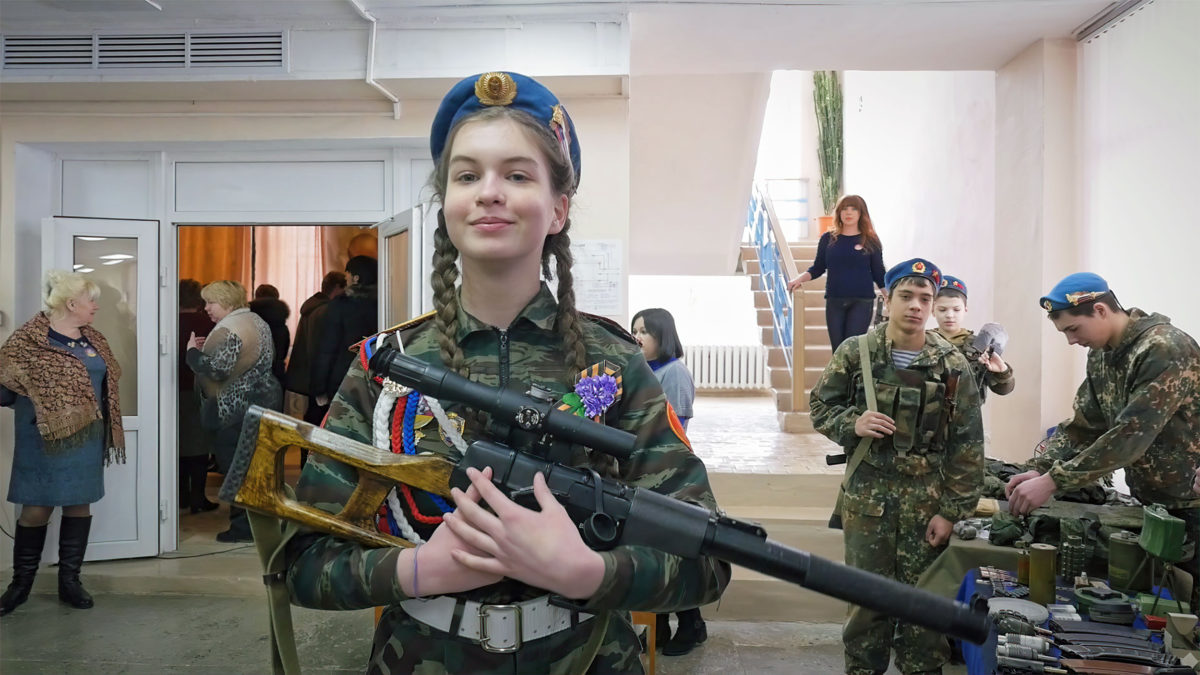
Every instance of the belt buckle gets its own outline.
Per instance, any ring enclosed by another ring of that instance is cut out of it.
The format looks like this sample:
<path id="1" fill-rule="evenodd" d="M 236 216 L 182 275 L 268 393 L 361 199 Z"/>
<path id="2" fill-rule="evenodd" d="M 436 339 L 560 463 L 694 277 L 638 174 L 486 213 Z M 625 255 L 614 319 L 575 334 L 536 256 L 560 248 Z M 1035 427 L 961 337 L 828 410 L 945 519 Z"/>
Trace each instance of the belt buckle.
<path id="1" fill-rule="evenodd" d="M 523 628 L 522 623 L 522 608 L 516 604 L 487 605 L 483 604 L 478 608 L 479 622 L 479 644 L 483 650 L 492 653 L 512 653 L 518 650 L 522 645 Z M 513 612 L 515 627 L 514 634 L 515 638 L 514 643 L 511 647 L 498 647 L 491 645 L 487 629 L 489 616 L 494 612 L 509 611 Z"/>

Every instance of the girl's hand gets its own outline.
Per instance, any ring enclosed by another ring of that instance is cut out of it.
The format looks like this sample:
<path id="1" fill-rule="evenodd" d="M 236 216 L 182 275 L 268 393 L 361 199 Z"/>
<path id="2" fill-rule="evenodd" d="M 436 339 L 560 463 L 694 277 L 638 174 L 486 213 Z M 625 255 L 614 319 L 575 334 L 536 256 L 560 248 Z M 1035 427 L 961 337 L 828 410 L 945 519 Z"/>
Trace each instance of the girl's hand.
<path id="1" fill-rule="evenodd" d="M 459 538 L 481 553 L 459 548 L 452 552 L 456 561 L 474 570 L 516 579 L 530 585 L 573 599 L 590 598 L 603 581 L 605 569 L 603 559 L 583 542 L 577 527 L 554 497 L 541 474 L 535 475 L 533 488 L 540 510 L 535 511 L 512 502 L 490 480 L 491 472 L 482 473 L 474 469 L 467 469 L 472 487 L 495 513 L 490 513 L 479 504 L 456 489 L 452 491 L 459 510 L 446 516 L 446 522 Z"/>
<path id="2" fill-rule="evenodd" d="M 802 282 L 799 277 L 788 282 L 787 283 L 787 290 L 790 292 L 794 291 L 802 286 Z"/>
<path id="3" fill-rule="evenodd" d="M 427 543 L 421 546 L 419 552 L 415 548 L 402 550 L 397 562 L 397 574 L 402 589 L 409 597 L 440 595 L 470 590 L 496 583 L 502 579 L 501 575 L 476 570 L 460 564 L 452 554 L 456 551 L 462 551 L 486 558 L 485 553 L 474 548 L 458 537 L 445 521 L 437 527 Z M 458 494 L 459 507 L 468 501 L 474 504 L 479 498 L 478 490 L 473 486 L 467 492 Z M 490 480 L 492 470 L 488 468 L 486 474 Z"/>

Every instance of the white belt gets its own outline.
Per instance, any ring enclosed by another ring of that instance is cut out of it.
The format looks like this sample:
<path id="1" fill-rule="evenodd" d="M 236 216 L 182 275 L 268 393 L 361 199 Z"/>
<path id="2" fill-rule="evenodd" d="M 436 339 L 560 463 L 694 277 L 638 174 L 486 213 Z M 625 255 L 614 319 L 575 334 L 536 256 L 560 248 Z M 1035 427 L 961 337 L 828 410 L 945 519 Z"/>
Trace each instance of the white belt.
<path id="1" fill-rule="evenodd" d="M 549 636 L 572 627 L 572 610 L 549 604 L 549 595 L 514 604 L 488 605 L 465 600 L 458 636 L 478 643 L 485 651 L 501 653 L 514 652 L 524 643 Z M 438 596 L 427 599 L 410 599 L 400 603 L 401 608 L 411 617 L 435 629 L 449 634 L 454 619 L 455 609 L 459 600 L 450 596 Z M 591 619 L 594 615 L 578 612 L 575 624 Z"/>

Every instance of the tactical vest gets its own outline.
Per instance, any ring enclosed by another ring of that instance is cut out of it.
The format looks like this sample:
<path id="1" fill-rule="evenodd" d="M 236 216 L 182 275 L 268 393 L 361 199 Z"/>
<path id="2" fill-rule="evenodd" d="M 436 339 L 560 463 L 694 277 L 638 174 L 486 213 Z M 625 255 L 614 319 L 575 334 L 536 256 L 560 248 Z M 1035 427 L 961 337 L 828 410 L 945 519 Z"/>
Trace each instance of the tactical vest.
<path id="1" fill-rule="evenodd" d="M 959 371 L 948 367 L 942 357 L 934 363 L 925 362 L 919 355 L 915 367 L 897 369 L 874 334 L 868 338 L 878 411 L 892 418 L 897 426 L 894 434 L 874 441 L 863 461 L 885 471 L 893 470 L 906 475 L 923 475 L 940 469 L 941 458 L 940 453 L 945 443 L 949 419 L 952 414 L 956 382 L 962 375 Z M 856 376 L 856 403 L 866 409 L 861 374 Z M 969 373 L 963 380 L 964 385 L 975 385 Z"/>

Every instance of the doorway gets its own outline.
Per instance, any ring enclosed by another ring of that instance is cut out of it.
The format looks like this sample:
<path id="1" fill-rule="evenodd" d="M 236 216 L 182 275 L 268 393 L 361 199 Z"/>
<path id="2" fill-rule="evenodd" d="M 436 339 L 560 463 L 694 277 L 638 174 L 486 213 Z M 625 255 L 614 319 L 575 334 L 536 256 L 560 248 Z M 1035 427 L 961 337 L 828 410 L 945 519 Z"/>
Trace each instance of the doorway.
<path id="1" fill-rule="evenodd" d="M 176 447 L 181 456 L 174 503 L 181 509 L 177 532 L 179 545 L 213 543 L 215 534 L 228 527 L 228 506 L 223 504 L 215 511 L 194 510 L 192 506 L 214 500 L 223 478 L 211 461 L 205 433 L 198 428 L 197 399 L 191 394 L 194 380 L 184 358 L 192 325 L 205 320 L 185 311 L 181 288 L 185 280 L 194 280 L 201 287 L 218 280 L 238 281 L 246 290 L 250 301 L 262 286 L 271 286 L 278 294 L 277 301 L 259 300 L 251 305 L 277 333 L 280 325 L 287 335 L 280 341 L 287 349 L 280 371 L 275 374 L 285 392 L 284 412 L 303 419 L 308 397 L 294 390 L 308 390 L 288 379 L 300 318 L 327 300 L 320 292 L 327 272 L 343 272 L 351 253 L 378 258 L 375 229 L 360 225 L 213 225 L 191 224 L 177 226 L 177 267 L 181 293 L 176 365 L 179 388 L 176 409 Z M 185 461 L 184 457 L 208 457 L 204 498 L 192 501 L 185 467 L 194 467 L 195 459 Z M 285 480 L 294 485 L 301 469 L 299 451 L 293 448 L 285 457 Z"/>

